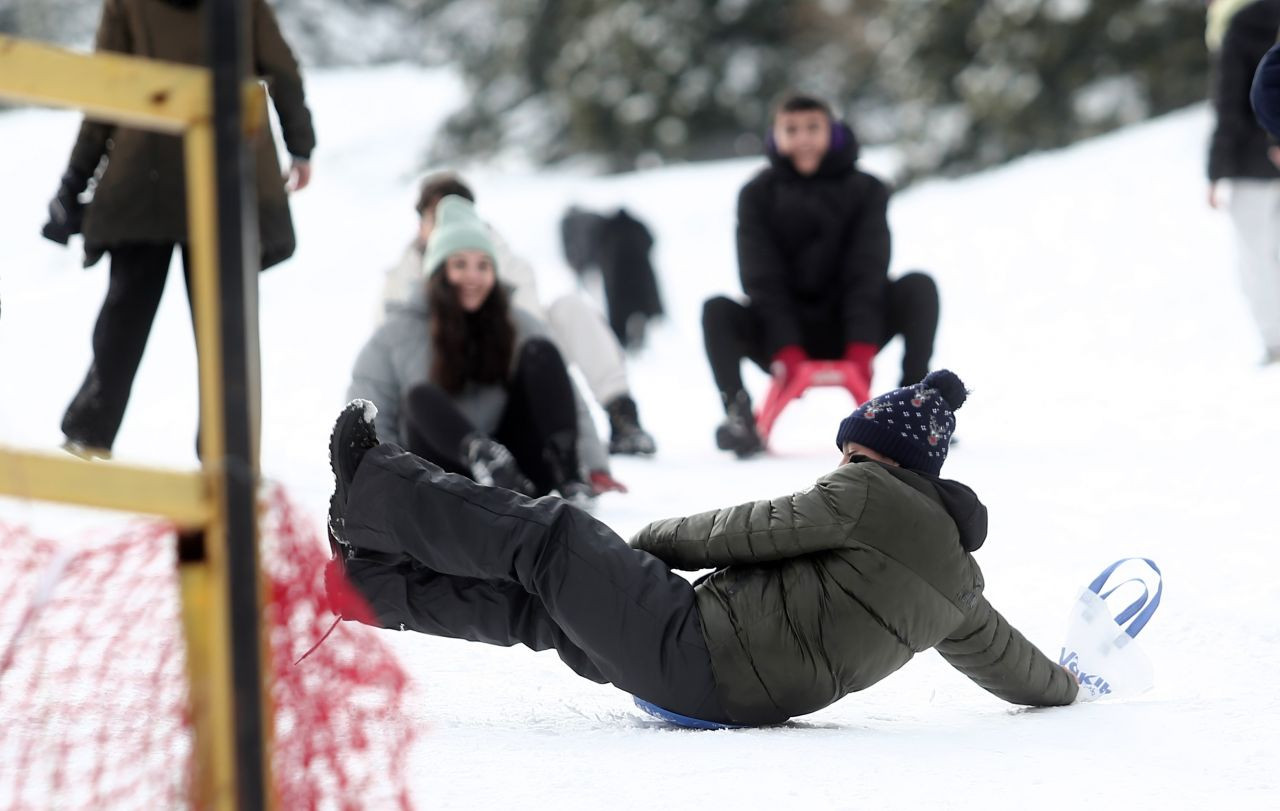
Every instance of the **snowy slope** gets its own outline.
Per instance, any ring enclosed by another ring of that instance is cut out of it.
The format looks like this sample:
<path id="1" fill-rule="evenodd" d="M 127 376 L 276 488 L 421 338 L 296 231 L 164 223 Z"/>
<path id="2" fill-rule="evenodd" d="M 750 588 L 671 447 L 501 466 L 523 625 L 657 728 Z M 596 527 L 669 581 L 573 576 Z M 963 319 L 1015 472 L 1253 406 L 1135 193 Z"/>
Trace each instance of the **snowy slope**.
<path id="1" fill-rule="evenodd" d="M 1018 710 L 991 698 L 928 652 L 885 683 L 781 729 L 706 734 L 663 729 L 638 715 L 619 691 L 581 681 L 548 655 L 386 632 L 418 683 L 414 717 L 426 730 L 410 768 L 421 807 L 684 807 L 709 801 L 730 807 L 965 808 L 1146 804 L 1280 807 L 1280 704 L 1272 687 L 1280 664 L 1276 456 L 1280 451 L 1280 368 L 1258 369 L 1259 346 L 1233 273 L 1226 221 L 1205 207 L 1201 165 L 1209 117 L 1198 107 L 1079 146 L 962 180 L 922 184 L 894 198 L 895 272 L 926 267 L 942 286 L 944 312 L 936 362 L 956 370 L 974 391 L 959 417 L 961 439 L 945 472 L 972 485 L 991 509 L 991 538 L 980 554 L 993 603 L 1030 638 L 1055 653 L 1071 599 L 1102 566 L 1123 555 L 1149 555 L 1166 571 L 1166 603 L 1141 640 L 1157 666 L 1157 687 L 1141 699 L 1043 711 Z M 604 497 L 597 514 L 625 536 L 651 519 L 798 489 L 835 464 L 834 429 L 849 405 L 839 392 L 815 391 L 782 417 L 772 457 L 739 464 L 714 450 L 711 436 L 720 410 L 701 351 L 700 303 L 708 294 L 737 291 L 732 236 L 735 191 L 759 165 L 747 159 L 604 178 L 573 173 L 469 167 L 482 213 L 539 267 L 544 296 L 575 284 L 558 256 L 556 223 L 565 205 L 628 206 L 659 235 L 655 257 L 670 317 L 631 367 L 636 398 L 661 447 L 658 459 L 614 462 L 631 495 Z M 263 276 L 264 468 L 322 516 L 329 486 L 324 443 L 359 345 L 371 327 L 381 276 L 413 231 L 413 169 L 433 130 L 463 94 L 449 75 L 392 67 L 314 74 L 308 82 L 320 140 L 314 185 L 294 199 L 301 247 L 295 260 Z M 23 147 L 0 153 L 0 299 L 0 443 L 50 448 L 60 440 L 58 421 L 88 362 L 91 325 L 105 287 L 106 265 L 82 272 L 73 253 L 38 239 L 39 224 L 75 133 L 75 116 L 27 110 L 0 115 L 0 138 Z M 116 450 L 121 459 L 194 465 L 194 356 L 181 284 L 173 283 L 165 298 Z M 100 517 L 0 499 L 0 521 L 27 521 L 51 535 Z M 896 385 L 897 348 L 877 361 L 876 389 Z M 765 378 L 752 370 L 747 383 L 760 391 Z"/>

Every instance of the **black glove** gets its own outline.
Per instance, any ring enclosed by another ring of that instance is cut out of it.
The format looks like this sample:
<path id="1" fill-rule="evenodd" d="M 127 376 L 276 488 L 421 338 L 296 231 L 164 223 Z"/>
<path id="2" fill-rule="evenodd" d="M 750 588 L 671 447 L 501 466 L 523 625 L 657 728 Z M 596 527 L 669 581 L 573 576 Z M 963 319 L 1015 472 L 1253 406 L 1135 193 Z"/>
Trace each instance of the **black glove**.
<path id="1" fill-rule="evenodd" d="M 41 235 L 52 241 L 66 245 L 72 235 L 80 233 L 85 205 L 79 201 L 79 195 L 87 186 L 87 179 L 74 170 L 68 169 L 64 174 L 58 191 L 48 206 L 49 220 L 42 228 Z"/>

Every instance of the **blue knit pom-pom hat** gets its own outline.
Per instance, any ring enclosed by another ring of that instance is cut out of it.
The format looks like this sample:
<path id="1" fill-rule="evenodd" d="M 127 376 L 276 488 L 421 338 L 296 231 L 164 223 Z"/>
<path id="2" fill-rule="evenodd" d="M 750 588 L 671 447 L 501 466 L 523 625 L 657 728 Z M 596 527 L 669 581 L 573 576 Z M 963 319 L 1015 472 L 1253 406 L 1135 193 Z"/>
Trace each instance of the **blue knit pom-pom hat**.
<path id="1" fill-rule="evenodd" d="M 837 436 L 837 447 L 843 452 L 846 443 L 852 441 L 876 451 L 899 463 L 903 467 L 937 475 L 946 459 L 950 440 L 955 428 L 954 411 L 960 408 L 967 398 L 967 391 L 959 378 L 948 369 L 930 372 L 921 383 L 887 392 L 863 403 L 841 422 Z"/>

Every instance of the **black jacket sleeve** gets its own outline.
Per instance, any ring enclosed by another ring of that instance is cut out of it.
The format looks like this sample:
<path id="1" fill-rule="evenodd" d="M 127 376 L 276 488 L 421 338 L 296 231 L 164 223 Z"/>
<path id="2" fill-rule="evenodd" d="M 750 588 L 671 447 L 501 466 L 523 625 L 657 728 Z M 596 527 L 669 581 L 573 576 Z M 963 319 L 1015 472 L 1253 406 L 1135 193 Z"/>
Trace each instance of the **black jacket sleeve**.
<path id="1" fill-rule="evenodd" d="M 1229 26 L 1220 51 L 1212 59 L 1212 100 L 1216 116 L 1216 124 L 1211 138 L 1208 171 L 1209 178 L 1214 181 L 1226 178 L 1254 176 L 1250 168 L 1241 164 L 1250 153 L 1250 145 L 1256 136 L 1261 136 L 1249 99 L 1250 90 L 1257 67 L 1260 48 L 1252 42 L 1249 27 L 1241 11 Z"/>
<path id="2" fill-rule="evenodd" d="M 264 0 L 255 0 L 253 7 L 253 34 L 255 71 L 266 79 L 269 91 L 281 123 L 282 135 L 287 149 L 292 156 L 308 160 L 317 142 L 310 113 L 306 105 L 302 78 L 297 60 L 282 34 L 274 14 Z"/>
<path id="3" fill-rule="evenodd" d="M 866 343 L 878 346 L 884 338 L 886 301 L 891 243 L 887 220 L 888 188 L 878 180 L 866 175 L 870 183 L 860 214 L 849 237 L 843 268 L 843 286 L 842 316 L 846 343 Z"/>
<path id="4" fill-rule="evenodd" d="M 767 187 L 763 179 L 758 177 L 741 190 L 738 201 L 737 246 L 741 284 L 753 307 L 759 314 L 765 325 L 765 345 L 770 356 L 786 345 L 802 343 L 798 312 L 787 276 L 789 269 L 772 232 L 767 213 Z"/>
<path id="5" fill-rule="evenodd" d="M 1274 138 L 1280 139 L 1280 44 L 1268 51 L 1256 71 L 1251 88 L 1250 100 L 1258 123 Z"/>

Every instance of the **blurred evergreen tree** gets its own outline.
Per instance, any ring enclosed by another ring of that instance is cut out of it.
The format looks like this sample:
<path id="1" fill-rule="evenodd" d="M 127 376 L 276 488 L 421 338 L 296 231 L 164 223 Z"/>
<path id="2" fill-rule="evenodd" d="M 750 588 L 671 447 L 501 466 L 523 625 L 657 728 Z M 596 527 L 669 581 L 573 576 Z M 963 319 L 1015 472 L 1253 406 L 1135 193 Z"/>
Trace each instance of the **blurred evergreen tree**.
<path id="1" fill-rule="evenodd" d="M 62 44 L 86 47 L 90 45 L 100 17 L 101 0 L 0 0 L 0 33 Z"/>
<path id="2" fill-rule="evenodd" d="M 497 36 L 488 41 L 464 38 L 458 57 L 473 90 L 471 103 L 449 121 L 433 152 L 436 159 L 489 153 L 515 143 L 536 160 L 554 162 L 587 152 L 602 157 L 612 169 L 630 168 L 650 156 L 679 159 L 732 155 L 736 138 L 760 128 L 772 98 L 785 87 L 790 75 L 786 48 L 792 15 L 785 4 L 767 0 L 669 0 L 663 3 L 623 0 L 511 0 L 502 3 Z"/>
<path id="3" fill-rule="evenodd" d="M 458 66 L 471 88 L 471 103 L 451 117 L 432 150 L 432 160 L 449 161 L 514 149 L 543 164 L 587 156 L 614 170 L 655 162 L 755 153 L 771 102 L 788 86 L 822 95 L 849 116 L 862 141 L 899 146 L 909 174 L 972 170 L 1039 149 L 1055 147 L 1200 100 L 1207 88 L 1203 0 L 663 0 L 270 0 L 305 67 L 405 59 Z M 0 32 L 88 48 L 103 0 L 0 0 Z"/>
<path id="4" fill-rule="evenodd" d="M 998 163 L 1033 150 L 1059 146 L 1168 111 L 1204 98 L 1207 62 L 1204 43 L 1204 3 L 1200 0 L 916 0 L 887 7 L 895 42 L 880 53 L 875 70 L 899 117 L 895 139 L 903 146 L 911 172 L 964 171 Z"/>
<path id="5" fill-rule="evenodd" d="M 535 161 L 552 162 L 580 155 L 600 156 L 611 169 L 629 168 L 648 158 L 679 159 L 726 156 L 753 150 L 773 98 L 790 86 L 827 96 L 849 115 L 864 142 L 897 144 L 903 151 L 908 173 L 972 170 L 1034 150 L 1058 146 L 1203 99 L 1206 67 L 1203 0 L 795 0 L 675 0 L 659 4 L 625 0 L 468 0 L 464 5 L 489 4 L 498 35 L 488 38 L 458 32 L 457 59 L 473 91 L 471 104 L 451 118 L 431 154 L 436 161 L 491 154 L 513 144 Z"/>

